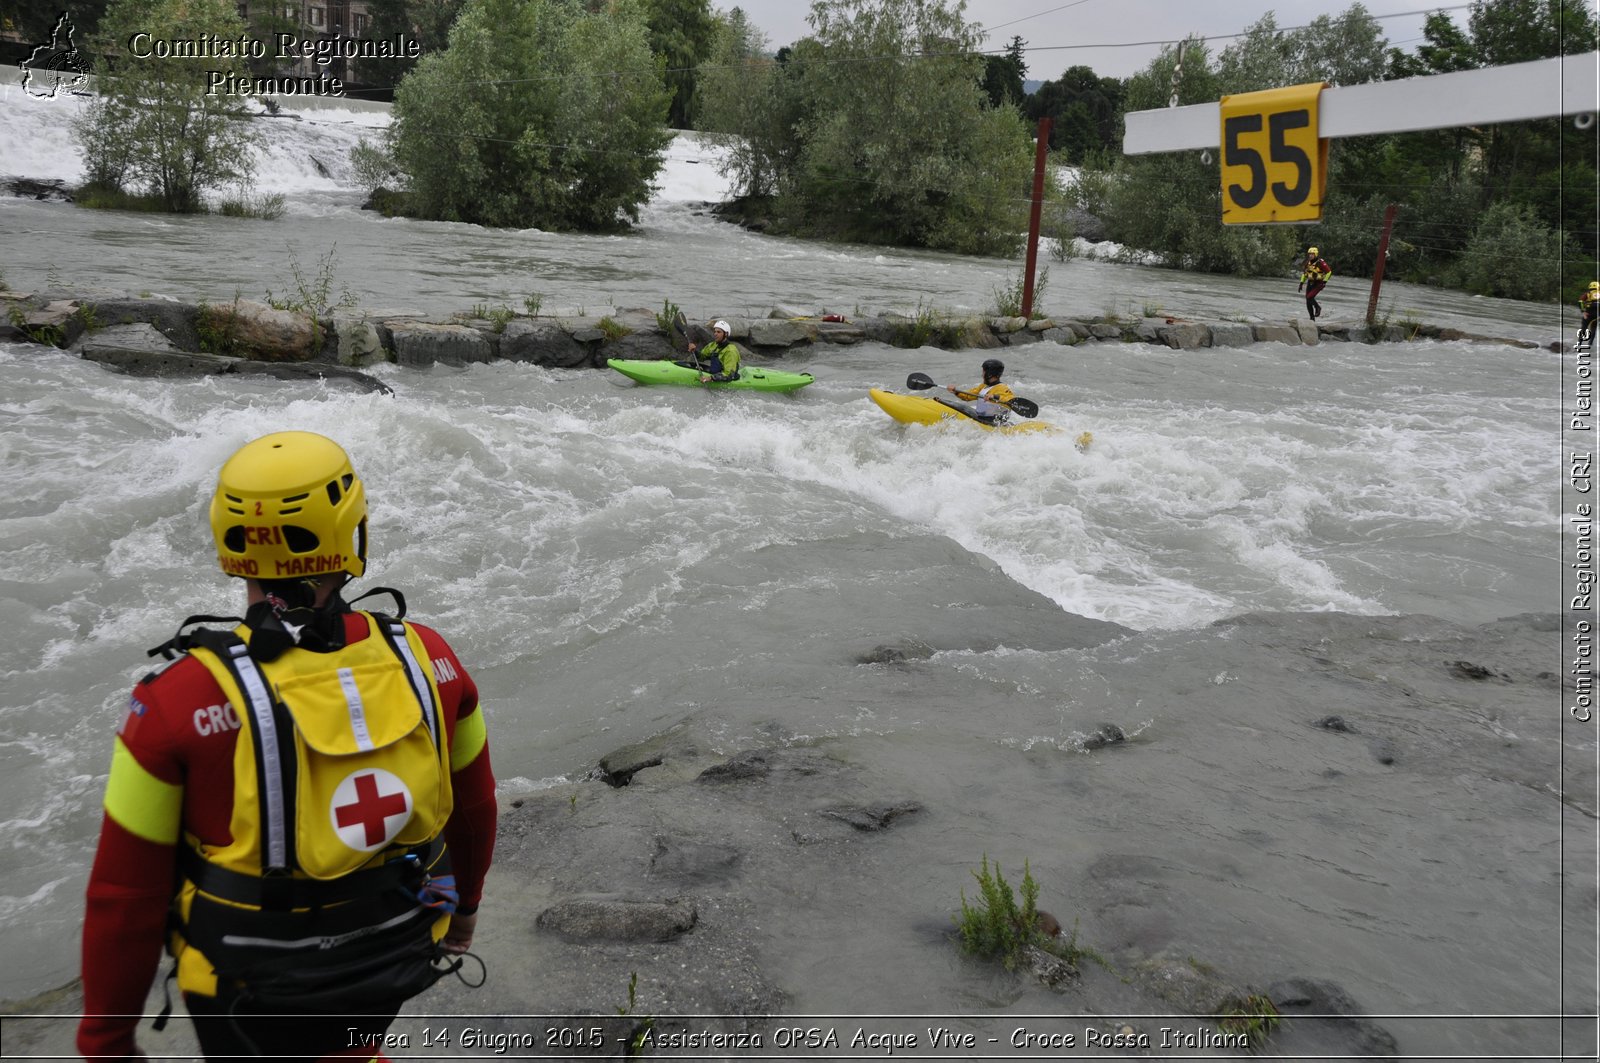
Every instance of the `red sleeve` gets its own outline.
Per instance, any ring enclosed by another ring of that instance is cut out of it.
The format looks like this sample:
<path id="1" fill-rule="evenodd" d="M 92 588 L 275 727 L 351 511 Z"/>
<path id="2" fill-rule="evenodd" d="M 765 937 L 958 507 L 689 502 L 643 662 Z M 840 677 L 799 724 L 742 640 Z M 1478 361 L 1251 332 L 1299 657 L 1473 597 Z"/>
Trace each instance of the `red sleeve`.
<path id="1" fill-rule="evenodd" d="M 134 1051 L 134 1033 L 161 958 L 168 909 L 175 886 L 175 846 L 156 843 L 134 835 L 105 813 L 88 885 L 82 944 L 82 976 L 85 1012 L 78 1031 L 77 1048 L 85 1056 L 125 1057 Z M 165 783 L 182 784 L 182 771 L 172 754 L 154 695 L 147 684 L 138 688 L 119 734 L 141 767 Z"/>
<path id="2" fill-rule="evenodd" d="M 463 911 L 475 911 L 481 898 L 484 879 L 491 864 L 497 829 L 497 805 L 488 738 L 471 761 L 456 766 L 452 772 L 453 811 L 444 831 Z M 476 685 L 444 638 L 430 628 L 419 624 L 416 628 L 427 650 L 437 679 L 453 752 L 456 748 L 455 735 L 465 721 L 471 721 L 468 730 L 483 724 Z"/>

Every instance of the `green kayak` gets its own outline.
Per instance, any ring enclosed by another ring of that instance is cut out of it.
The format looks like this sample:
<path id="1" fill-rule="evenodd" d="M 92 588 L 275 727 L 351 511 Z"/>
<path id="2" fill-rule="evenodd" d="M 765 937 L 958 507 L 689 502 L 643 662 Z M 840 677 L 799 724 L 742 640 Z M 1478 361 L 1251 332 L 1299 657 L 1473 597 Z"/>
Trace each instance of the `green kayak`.
<path id="1" fill-rule="evenodd" d="M 700 371 L 669 360 L 636 360 L 608 359 L 607 366 L 641 384 L 660 384 L 703 387 L 718 389 L 743 389 L 772 392 L 793 392 L 813 382 L 813 376 L 809 373 L 787 372 L 746 365 L 741 367 L 738 378 L 724 382 L 700 383 Z"/>

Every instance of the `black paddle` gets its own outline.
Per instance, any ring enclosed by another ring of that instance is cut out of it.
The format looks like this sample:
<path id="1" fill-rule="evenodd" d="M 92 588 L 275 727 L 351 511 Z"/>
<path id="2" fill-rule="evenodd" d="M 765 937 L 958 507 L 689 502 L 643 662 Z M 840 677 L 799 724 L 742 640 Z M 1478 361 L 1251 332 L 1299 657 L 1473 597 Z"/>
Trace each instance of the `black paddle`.
<path id="1" fill-rule="evenodd" d="M 681 335 L 686 346 L 685 352 L 694 362 L 693 368 L 702 371 L 706 368 L 699 357 L 697 351 L 688 348 L 696 345 L 694 337 L 690 332 L 690 327 L 684 314 L 680 309 L 674 317 L 673 328 Z M 681 361 L 676 364 L 683 365 Z"/>
<path id="2" fill-rule="evenodd" d="M 991 401 L 1006 407 L 1024 418 L 1037 418 L 1039 411 L 1038 405 L 1026 399 L 1018 397 L 1007 402 L 980 396 L 983 401 Z M 939 387 L 928 375 L 918 372 L 908 375 L 906 386 L 913 390 L 924 390 Z"/>

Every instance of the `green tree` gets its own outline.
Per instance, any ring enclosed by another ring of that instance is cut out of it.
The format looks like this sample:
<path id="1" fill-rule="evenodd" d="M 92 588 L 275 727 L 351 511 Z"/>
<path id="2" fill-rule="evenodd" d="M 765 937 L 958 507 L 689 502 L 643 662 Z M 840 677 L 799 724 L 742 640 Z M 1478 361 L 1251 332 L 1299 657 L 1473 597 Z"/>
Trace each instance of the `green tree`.
<path id="1" fill-rule="evenodd" d="M 983 80 L 983 86 L 992 106 L 999 107 L 1007 104 L 1020 105 L 1026 94 L 1024 84 L 1028 70 L 1024 55 L 1025 43 L 1020 36 L 1013 36 L 1002 55 L 987 56 Z"/>
<path id="2" fill-rule="evenodd" d="M 1045 116 L 1052 119 L 1050 138 L 1052 149 L 1064 151 L 1071 162 L 1081 162 L 1091 153 L 1113 149 L 1120 150 L 1122 104 L 1125 84 L 1119 79 L 1097 76 L 1089 66 L 1075 66 L 1067 69 L 1057 80 L 1045 82 L 1022 103 L 1023 116 L 1033 124 Z"/>
<path id="3" fill-rule="evenodd" d="M 84 150 L 90 185 L 109 193 L 136 192 L 150 197 L 163 209 L 175 212 L 204 211 L 203 193 L 225 185 L 247 183 L 253 172 L 256 139 L 232 95 L 208 94 L 208 77 L 249 76 L 241 60 L 214 59 L 202 63 L 180 58 L 135 57 L 127 48 L 136 33 L 148 33 L 152 39 L 193 39 L 204 34 L 235 40 L 246 32 L 231 0 L 116 0 L 105 14 L 98 43 L 101 92 L 74 123 L 74 136 Z"/>
<path id="4" fill-rule="evenodd" d="M 1382 80 L 1388 65 L 1387 45 L 1378 23 L 1359 2 L 1334 19 L 1322 14 L 1305 27 L 1286 31 L 1278 30 L 1274 15 L 1269 12 L 1219 55 L 1218 76 L 1225 93 L 1249 92 L 1297 84 L 1325 81 L 1335 85 L 1350 85 Z"/>
<path id="5" fill-rule="evenodd" d="M 417 42 L 419 57 L 443 50 L 447 45 L 450 30 L 465 4 L 465 0 L 369 0 L 370 25 L 366 36 L 381 40 L 393 40 L 398 35 Z M 355 62 L 355 74 L 361 82 L 378 90 L 393 90 L 418 61 L 407 57 L 361 59 Z"/>
<path id="6" fill-rule="evenodd" d="M 1459 280 L 1463 287 L 1479 293 L 1528 300 L 1558 300 L 1561 295 L 1561 265 L 1566 247 L 1561 234 L 1545 225 L 1528 205 L 1506 202 L 1492 204 L 1483 214 L 1460 259 Z"/>
<path id="7" fill-rule="evenodd" d="M 85 49 L 99 29 L 108 5 L 106 0 L 79 0 L 68 5 L 59 0 L 0 0 L 0 34 L 14 34 L 28 45 L 47 42 L 58 17 L 66 10 L 76 31 L 75 44 Z"/>
<path id="8" fill-rule="evenodd" d="M 668 101 L 661 79 L 661 61 L 650 52 L 642 7 L 624 0 L 592 13 L 576 0 L 471 0 L 453 25 L 447 50 L 424 57 L 396 92 L 388 149 L 408 185 L 408 212 L 423 217 L 498 226 L 611 231 L 637 220 L 672 134 L 663 127 Z"/>
<path id="9" fill-rule="evenodd" d="M 696 100 L 697 68 L 709 52 L 717 26 L 711 15 L 708 0 L 647 0 L 650 47 L 664 60 L 666 84 L 672 95 L 668 121 L 673 127 L 681 129 L 694 128 L 693 111 Z"/>
<path id="10" fill-rule="evenodd" d="M 992 108 L 981 84 L 985 59 L 976 49 L 981 30 L 963 19 L 965 4 L 936 0 L 816 0 L 808 18 L 815 32 L 762 69 L 748 63 L 739 77 L 707 78 L 707 111 L 724 131 L 742 138 L 746 146 L 729 166 L 741 194 L 770 192 L 779 227 L 790 232 L 846 240 L 939 248 L 968 253 L 1007 253 L 1017 245 L 1025 223 L 1032 150 L 1026 127 L 1013 107 Z M 729 92 L 743 93 L 743 100 L 728 100 Z"/>

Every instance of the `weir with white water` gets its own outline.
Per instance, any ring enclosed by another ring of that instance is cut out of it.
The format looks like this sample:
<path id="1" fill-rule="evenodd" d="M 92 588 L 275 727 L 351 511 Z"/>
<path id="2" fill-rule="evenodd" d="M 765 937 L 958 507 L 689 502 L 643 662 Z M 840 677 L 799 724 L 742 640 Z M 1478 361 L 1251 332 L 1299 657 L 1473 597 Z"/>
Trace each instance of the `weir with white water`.
<path id="1" fill-rule="evenodd" d="M 865 398 L 916 369 L 943 383 L 974 383 L 979 354 L 857 345 L 784 360 L 818 379 L 794 398 L 635 387 L 611 373 L 505 365 L 378 371 L 393 397 L 269 380 L 162 381 L 124 378 L 60 352 L 0 344 L 0 610 L 8 637 L 0 648 L 0 741 L 9 871 L 0 898 L 0 997 L 22 998 L 70 979 L 111 734 L 150 648 L 190 613 L 228 611 L 238 588 L 211 567 L 204 511 L 219 463 L 249 437 L 292 426 L 332 434 L 353 453 L 373 501 L 373 584 L 402 587 L 415 613 L 448 633 L 483 689 L 502 789 L 513 796 L 581 777 L 602 754 L 690 719 L 731 752 L 755 742 L 878 741 L 909 775 L 936 748 L 941 775 L 999 835 L 958 827 L 939 839 L 946 878 L 908 897 L 951 906 L 981 853 L 1071 883 L 1093 841 L 1072 823 L 1116 824 L 1118 850 L 1168 851 L 1205 819 L 1205 853 L 1279 925 L 1313 924 L 1301 945 L 1375 1011 L 1547 1012 L 1558 1007 L 1561 897 L 1529 843 L 1593 821 L 1521 776 L 1560 777 L 1563 750 L 1592 757 L 1594 733 L 1563 735 L 1558 682 L 1510 722 L 1486 712 L 1459 721 L 1463 732 L 1507 730 L 1526 770 L 1507 783 L 1493 764 L 1457 765 L 1481 817 L 1453 799 L 1448 774 L 1405 775 L 1450 743 L 1449 732 L 1419 727 L 1413 764 L 1319 792 L 1317 814 L 1352 825 L 1262 857 L 1242 830 L 1283 802 L 1282 769 L 1253 764 L 1251 732 L 1312 716 L 1265 646 L 1209 670 L 1208 625 L 1247 613 L 1417 615 L 1469 626 L 1560 608 L 1562 354 L 1493 344 L 1429 342 L 1185 351 L 1115 344 L 1007 349 L 1008 380 L 1067 435 L 1005 437 L 897 426 Z M 288 195 L 289 213 L 278 222 L 91 212 L 56 203 L 0 199 L 3 278 L 15 290 L 60 285 L 222 300 L 286 288 L 291 257 L 306 267 L 335 249 L 338 282 L 366 306 L 443 313 L 540 296 L 545 312 L 677 302 L 693 316 L 765 313 L 773 304 L 849 314 L 932 306 L 988 310 L 1017 262 L 762 237 L 718 222 L 697 207 L 723 190 L 713 150 L 681 135 L 637 233 L 600 237 L 384 219 L 361 211 L 344 153 L 380 120 L 325 110 L 268 120 L 258 190 Z M 1053 264 L 1042 310 L 1287 320 L 1302 306 L 1290 278 L 1246 280 L 1076 260 Z M 1084 736 L 1106 720 L 1141 738 L 1121 782 L 1027 803 L 989 780 L 996 755 L 1038 757 L 1076 775 Z M 1392 312 L 1471 331 L 1546 341 L 1562 335 L 1561 308 L 1389 284 Z M 35 101 L 13 92 L 0 99 L 0 171 L 71 179 L 82 172 L 61 121 L 72 101 Z M 1041 644 L 1028 618 L 1041 607 L 1119 623 L 1139 634 L 1095 654 Z M 1206 898 L 1171 896 L 1175 940 L 1205 952 L 1229 951 Z M 1400 841 L 1447 847 L 1458 878 L 1421 885 Z M 911 669 L 863 669 L 854 662 L 876 643 L 934 650 Z M 1358 868 L 1384 881 L 1341 908 L 1323 866 Z M 1334 278 L 1324 320 L 1359 319 L 1366 285 Z M 1206 685 L 1235 694 L 1226 728 L 1187 715 Z M 1487 940 L 1523 975 L 1516 981 L 1461 963 Z M 1146 819 L 1119 817 L 1129 778 L 1148 779 Z M 878 976 L 863 955 L 829 976 L 871 985 Z M 1507 1022 L 1488 1041 L 1511 1051 L 1521 1028 Z M 1106 677 L 1137 660 L 1137 687 Z M 1069 443 L 1083 429 L 1097 441 L 1081 455 Z"/>

